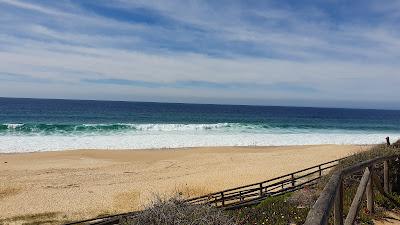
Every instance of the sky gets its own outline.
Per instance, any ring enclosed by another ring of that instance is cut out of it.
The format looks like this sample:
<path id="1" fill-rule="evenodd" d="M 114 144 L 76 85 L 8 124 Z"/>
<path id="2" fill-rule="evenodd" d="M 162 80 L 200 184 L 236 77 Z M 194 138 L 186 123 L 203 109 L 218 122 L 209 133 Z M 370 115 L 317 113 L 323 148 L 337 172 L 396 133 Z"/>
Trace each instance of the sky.
<path id="1" fill-rule="evenodd" d="M 159 0 L 57 0 L 0 0 L 0 97 L 15 97 L 84 99 L 205 103 L 368 108 L 400 109 L 400 0 L 301 0 L 242 0 L 201 0 Z"/>

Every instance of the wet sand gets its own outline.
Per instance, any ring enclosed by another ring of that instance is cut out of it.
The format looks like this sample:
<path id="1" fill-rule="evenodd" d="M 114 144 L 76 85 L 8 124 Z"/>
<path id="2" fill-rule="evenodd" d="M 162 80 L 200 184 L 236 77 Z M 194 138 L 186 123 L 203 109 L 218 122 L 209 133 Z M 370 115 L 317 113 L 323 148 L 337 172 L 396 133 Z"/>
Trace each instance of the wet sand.
<path id="1" fill-rule="evenodd" d="M 341 145 L 320 145 L 315 146 L 253 147 L 214 147 L 156 150 L 83 150 L 11 154 L 0 154 L 0 222 L 9 223 L 40 217 L 47 219 L 50 223 L 62 220 L 74 220 L 94 217 L 99 215 L 123 212 L 140 209 L 150 201 L 156 194 L 165 195 L 181 192 L 185 196 L 196 196 L 237 186 L 264 180 L 288 173 L 320 163 L 343 157 L 355 152 L 366 150 L 369 146 Z"/>

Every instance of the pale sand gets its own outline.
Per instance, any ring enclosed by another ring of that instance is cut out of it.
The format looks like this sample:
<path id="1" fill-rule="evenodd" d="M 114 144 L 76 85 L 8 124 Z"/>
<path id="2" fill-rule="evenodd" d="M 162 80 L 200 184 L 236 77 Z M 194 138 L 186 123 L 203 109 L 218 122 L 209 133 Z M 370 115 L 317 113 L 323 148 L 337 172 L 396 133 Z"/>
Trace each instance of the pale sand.
<path id="1" fill-rule="evenodd" d="M 385 213 L 385 218 L 378 220 L 374 220 L 374 224 L 377 225 L 399 225 L 400 223 L 400 212 L 398 211 L 389 211 Z"/>
<path id="2" fill-rule="evenodd" d="M 169 195 L 177 191 L 181 191 L 185 195 L 195 196 L 264 180 L 288 173 L 320 163 L 343 157 L 355 152 L 365 150 L 368 146 L 332 145 L 320 146 L 258 147 L 234 147 L 200 148 L 161 150 L 126 150 L 122 151 L 110 150 L 85 150 L 14 154 L 0 154 L 0 218 L 9 218 L 17 216 L 41 213 L 54 213 L 64 218 L 73 220 L 93 217 L 102 214 L 124 212 L 139 209 L 158 193 Z"/>

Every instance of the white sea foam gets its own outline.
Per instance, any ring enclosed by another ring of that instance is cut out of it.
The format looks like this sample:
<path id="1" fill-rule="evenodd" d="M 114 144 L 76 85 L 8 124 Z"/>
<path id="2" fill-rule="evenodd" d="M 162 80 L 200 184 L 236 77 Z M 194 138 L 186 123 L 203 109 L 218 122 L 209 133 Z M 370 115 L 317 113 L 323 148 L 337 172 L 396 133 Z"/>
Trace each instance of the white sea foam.
<path id="1" fill-rule="evenodd" d="M 132 127 L 138 129 L 136 130 L 145 131 L 190 131 L 203 130 L 207 130 L 225 128 L 233 126 L 237 126 L 240 124 L 232 123 L 218 123 L 214 124 L 130 124 Z"/>
<path id="2" fill-rule="evenodd" d="M 24 125 L 25 124 L 14 123 L 16 124 L 13 123 L 11 124 L 5 124 L 7 127 L 7 129 L 16 129 L 16 128 Z"/>
<path id="3" fill-rule="evenodd" d="M 78 136 L 49 135 L 45 136 L 38 135 L 34 136 L 14 135 L 6 135 L 0 136 L 0 153 L 43 151 L 52 151 L 78 149 L 140 149 L 163 148 L 197 147 L 206 146 L 271 146 L 294 145 L 338 144 L 375 144 L 383 142 L 386 136 L 390 136 L 394 139 L 400 137 L 400 133 L 371 133 L 351 132 L 347 132 L 311 133 L 219 133 L 210 133 L 206 132 L 194 133 L 187 132 L 177 133 L 165 132 L 154 134 L 137 134 L 129 133 L 117 134 Z"/>

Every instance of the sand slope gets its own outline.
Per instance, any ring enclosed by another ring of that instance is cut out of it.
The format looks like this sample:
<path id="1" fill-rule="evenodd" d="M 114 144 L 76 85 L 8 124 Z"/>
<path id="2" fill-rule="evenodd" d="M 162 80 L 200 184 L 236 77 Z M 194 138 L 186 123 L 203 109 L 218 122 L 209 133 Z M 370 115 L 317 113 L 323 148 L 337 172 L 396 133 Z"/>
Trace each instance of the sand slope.
<path id="1" fill-rule="evenodd" d="M 250 183 L 261 181 L 334 159 L 346 156 L 350 154 L 368 148 L 364 146 L 333 145 L 317 146 L 263 147 L 228 147 L 161 150 L 133 150 L 129 151 L 101 150 L 83 150 L 56 152 L 13 154 L 0 154 L 0 217 L 4 219 L 24 215 L 73 220 L 92 217 L 102 214 L 122 212 L 139 209 L 158 193 L 169 195 L 177 191 L 181 192 L 187 196 L 195 196 Z"/>

